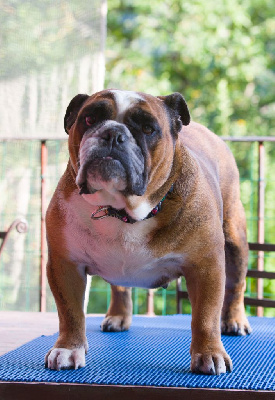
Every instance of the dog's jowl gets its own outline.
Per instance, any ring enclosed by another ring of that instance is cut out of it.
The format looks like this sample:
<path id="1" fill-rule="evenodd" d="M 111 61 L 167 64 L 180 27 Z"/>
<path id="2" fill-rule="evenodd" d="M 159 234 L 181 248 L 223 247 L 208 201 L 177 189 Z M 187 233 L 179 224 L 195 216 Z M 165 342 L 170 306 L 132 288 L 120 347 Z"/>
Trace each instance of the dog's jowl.
<path id="1" fill-rule="evenodd" d="M 245 217 L 239 194 L 239 175 L 233 156 L 222 140 L 206 128 L 191 121 L 185 99 L 178 93 L 157 97 L 142 93 L 116 90 L 105 90 L 92 95 L 77 95 L 68 106 L 64 121 L 68 137 L 70 157 L 67 168 L 58 185 L 47 212 L 47 234 L 49 253 L 47 271 L 49 283 L 56 301 L 60 322 L 60 334 L 56 343 L 46 356 L 46 365 L 52 369 L 85 367 L 85 353 L 88 349 L 83 308 L 87 274 L 100 276 L 112 285 L 112 296 L 110 306 L 101 326 L 102 331 L 120 331 L 130 329 L 132 314 L 131 287 L 154 288 L 167 285 L 171 281 L 181 276 L 185 277 L 192 308 L 191 370 L 198 373 L 217 374 L 232 370 L 232 363 L 221 342 L 221 334 L 244 335 L 252 331 L 245 315 L 243 302 L 248 253 Z"/>

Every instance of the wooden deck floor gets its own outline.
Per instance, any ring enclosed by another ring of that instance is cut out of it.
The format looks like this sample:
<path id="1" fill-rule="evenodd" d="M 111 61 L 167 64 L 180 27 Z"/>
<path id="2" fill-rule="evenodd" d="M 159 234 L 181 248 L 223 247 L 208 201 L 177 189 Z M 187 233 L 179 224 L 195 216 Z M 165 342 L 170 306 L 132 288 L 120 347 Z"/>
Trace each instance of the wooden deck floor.
<path id="1" fill-rule="evenodd" d="M 58 331 L 58 318 L 57 313 L 24 312 L 0 312 L 0 355 L 1 355 L 20 346 L 25 343 L 39 336 L 52 334 Z"/>

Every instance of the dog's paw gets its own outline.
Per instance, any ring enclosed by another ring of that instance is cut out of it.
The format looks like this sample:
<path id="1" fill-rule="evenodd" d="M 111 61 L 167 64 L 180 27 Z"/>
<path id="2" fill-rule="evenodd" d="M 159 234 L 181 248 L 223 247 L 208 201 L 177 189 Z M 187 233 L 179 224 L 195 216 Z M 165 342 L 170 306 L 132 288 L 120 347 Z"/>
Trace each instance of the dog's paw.
<path id="1" fill-rule="evenodd" d="M 54 348 L 50 350 L 47 354 L 45 358 L 45 367 L 51 369 L 60 371 L 62 369 L 67 369 L 72 368 L 77 369 L 85 366 L 85 347 L 72 349 L 60 348 Z"/>
<path id="2" fill-rule="evenodd" d="M 131 316 L 127 316 L 119 315 L 114 316 L 108 315 L 110 316 L 106 316 L 101 325 L 101 331 L 106 332 L 118 332 L 125 331 L 129 329 L 131 324 L 132 318 Z"/>
<path id="3" fill-rule="evenodd" d="M 217 375 L 228 372 L 231 372 L 233 369 L 232 361 L 231 360 L 227 353 L 214 352 L 212 353 L 193 353 L 191 357 L 191 370 L 192 372 L 200 374 Z"/>
<path id="4" fill-rule="evenodd" d="M 246 317 L 244 317 L 240 319 L 222 319 L 221 326 L 221 333 L 225 335 L 239 336 L 243 336 L 251 333 L 252 329 Z"/>

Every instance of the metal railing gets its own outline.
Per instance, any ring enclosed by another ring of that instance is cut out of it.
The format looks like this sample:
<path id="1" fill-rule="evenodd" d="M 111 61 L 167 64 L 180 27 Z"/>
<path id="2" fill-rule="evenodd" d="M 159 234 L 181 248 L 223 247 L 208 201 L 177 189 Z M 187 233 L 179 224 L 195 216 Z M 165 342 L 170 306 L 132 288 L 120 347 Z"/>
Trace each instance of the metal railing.
<path id="1" fill-rule="evenodd" d="M 265 214 L 265 151 L 264 142 L 275 142 L 275 137 L 260 137 L 252 136 L 250 137 L 242 137 L 238 138 L 230 137 L 224 137 L 223 140 L 230 142 L 258 142 L 258 214 L 257 212 L 258 223 L 257 242 L 260 244 L 264 244 L 265 240 L 265 226 L 264 222 Z M 260 247 L 258 251 L 257 266 L 257 271 L 264 271 L 264 247 Z M 259 300 L 263 299 L 263 279 L 260 277 L 257 281 L 257 297 Z M 257 305 L 257 316 L 263 316 L 263 307 L 260 306 L 260 303 L 255 303 L 255 301 L 253 305 Z M 255 245 L 253 249 L 250 243 L 250 250 L 255 250 Z M 249 302 L 248 298 L 246 304 Z M 275 303 L 271 306 L 274 307 Z M 261 304 L 264 305 L 263 301 Z M 249 276 L 250 271 L 247 276 Z M 250 301 L 250 305 L 252 305 Z"/>
<path id="2" fill-rule="evenodd" d="M 270 244 L 264 243 L 265 239 L 265 228 L 264 224 L 265 212 L 265 205 L 264 201 L 265 197 L 265 174 L 264 170 L 265 160 L 265 153 L 264 142 L 275 142 L 275 137 L 257 137 L 255 136 L 251 137 L 242 137 L 238 138 L 232 137 L 222 137 L 223 141 L 236 142 L 258 142 L 258 207 L 257 218 L 258 222 L 257 243 L 249 243 L 249 250 L 258 252 L 257 261 L 257 270 L 248 270 L 247 277 L 256 278 L 257 280 L 257 298 L 245 296 L 245 304 L 251 306 L 257 306 L 257 316 L 263 316 L 263 307 L 275 307 L 275 301 L 266 299 L 263 298 L 263 279 L 275 279 L 275 272 L 268 272 L 264 271 L 264 252 L 275 252 L 275 244 Z M 188 292 L 181 289 L 181 279 L 179 278 L 177 282 L 177 312 L 182 313 L 181 299 L 188 299 Z"/>
<path id="3" fill-rule="evenodd" d="M 19 140 L 40 142 L 40 172 L 41 170 L 40 203 L 41 236 L 40 243 L 40 311 L 46 311 L 46 247 L 45 224 L 45 217 L 47 205 L 46 197 L 47 173 L 47 164 L 48 154 L 47 141 L 53 141 L 53 139 L 39 138 L 25 138 L 0 138 L 0 142 L 7 141 L 12 141 Z M 252 136 L 250 137 L 221 137 L 224 141 L 231 142 L 254 142 L 258 143 L 258 211 L 257 215 L 258 223 L 258 232 L 257 239 L 258 243 L 263 244 L 264 242 L 264 210 L 265 206 L 264 201 L 264 190 L 265 174 L 264 170 L 265 154 L 264 142 L 275 142 L 275 137 L 262 137 Z M 149 315 L 154 315 L 154 292 L 149 289 L 147 299 L 147 311 Z M 263 251 L 258 249 L 257 272 L 264 272 L 264 256 Z M 259 299 L 263 299 L 263 280 L 266 276 L 258 275 L 257 295 Z M 262 307 L 257 307 L 257 315 L 263 315 L 263 311 Z M 66 138 L 63 139 L 59 138 L 55 141 L 66 141 Z"/>
<path id="4" fill-rule="evenodd" d="M 11 232 L 14 228 L 16 229 L 18 233 L 26 233 L 28 229 L 28 224 L 26 220 L 21 218 L 18 218 L 12 222 L 6 231 L 0 231 L 0 240 L 2 240 L 1 244 L 0 245 L 0 257 L 6 244 L 8 239 Z"/>

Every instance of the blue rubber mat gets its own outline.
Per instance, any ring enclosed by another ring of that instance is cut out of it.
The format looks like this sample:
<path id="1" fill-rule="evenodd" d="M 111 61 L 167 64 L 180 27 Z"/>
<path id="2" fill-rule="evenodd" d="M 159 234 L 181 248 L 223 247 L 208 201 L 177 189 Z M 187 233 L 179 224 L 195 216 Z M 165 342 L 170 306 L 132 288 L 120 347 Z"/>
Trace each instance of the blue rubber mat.
<path id="1" fill-rule="evenodd" d="M 181 387 L 264 390 L 275 390 L 275 319 L 253 317 L 249 319 L 253 330 L 253 334 L 245 337 L 235 337 L 223 336 L 222 340 L 226 349 L 232 358 L 234 368 L 233 372 L 216 376 L 195 375 L 190 372 L 190 359 L 189 350 L 191 339 L 191 333 L 190 328 L 191 320 L 190 316 L 182 315 L 149 318 L 137 316 L 133 318 L 132 328 L 128 332 L 116 333 L 101 333 L 100 328 L 102 317 L 87 317 L 87 334 L 89 345 L 89 351 L 86 358 L 86 367 L 78 370 L 69 370 L 55 371 L 44 368 L 44 356 L 54 343 L 58 335 L 42 336 L 0 357 L 0 380 L 5 381 L 50 382 L 101 384 L 134 385 Z"/>

